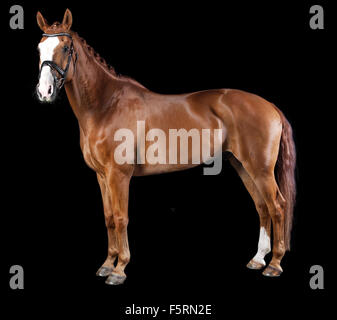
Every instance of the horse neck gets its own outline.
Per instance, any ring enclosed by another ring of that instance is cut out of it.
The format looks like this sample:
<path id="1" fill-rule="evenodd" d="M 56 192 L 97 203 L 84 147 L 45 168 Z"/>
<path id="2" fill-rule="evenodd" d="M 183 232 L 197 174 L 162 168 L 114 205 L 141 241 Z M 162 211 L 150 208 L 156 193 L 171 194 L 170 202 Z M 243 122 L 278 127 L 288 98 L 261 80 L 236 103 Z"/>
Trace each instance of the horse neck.
<path id="1" fill-rule="evenodd" d="M 80 40 L 75 35 L 73 38 L 74 49 L 74 53 L 77 54 L 77 58 L 75 70 L 72 68 L 69 70 L 73 75 L 70 81 L 65 84 L 65 88 L 69 102 L 83 132 L 86 133 L 89 124 L 96 120 L 102 110 L 102 100 L 105 96 L 105 90 L 109 90 L 111 96 L 122 88 L 123 84 L 117 77 L 111 73 L 103 66 L 84 48 Z"/>

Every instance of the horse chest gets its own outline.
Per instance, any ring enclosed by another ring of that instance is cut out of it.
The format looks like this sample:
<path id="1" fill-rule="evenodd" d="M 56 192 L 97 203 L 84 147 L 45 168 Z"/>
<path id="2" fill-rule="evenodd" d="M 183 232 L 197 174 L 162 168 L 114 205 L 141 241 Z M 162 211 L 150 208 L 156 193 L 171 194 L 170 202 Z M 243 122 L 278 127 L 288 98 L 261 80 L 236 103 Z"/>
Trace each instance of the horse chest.
<path id="1" fill-rule="evenodd" d="M 87 165 L 92 169 L 97 172 L 98 171 L 101 169 L 101 165 L 100 165 L 96 155 L 94 151 L 93 152 L 94 148 L 91 146 L 89 138 L 85 136 L 81 136 L 81 147 L 84 159 Z"/>
<path id="2" fill-rule="evenodd" d="M 94 169 L 94 166 L 91 152 L 89 144 L 87 141 L 83 141 L 81 144 L 82 153 L 85 161 L 86 163 L 90 168 Z"/>

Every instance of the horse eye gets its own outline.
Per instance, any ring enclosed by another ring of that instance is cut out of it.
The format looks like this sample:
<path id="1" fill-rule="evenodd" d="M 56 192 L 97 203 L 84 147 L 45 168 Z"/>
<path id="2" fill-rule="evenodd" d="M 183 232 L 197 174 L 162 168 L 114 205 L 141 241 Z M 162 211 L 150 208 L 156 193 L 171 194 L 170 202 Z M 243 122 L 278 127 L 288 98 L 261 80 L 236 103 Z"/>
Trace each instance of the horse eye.
<path id="1" fill-rule="evenodd" d="M 68 46 L 64 46 L 63 49 L 64 52 L 66 52 L 70 49 L 69 48 Z"/>

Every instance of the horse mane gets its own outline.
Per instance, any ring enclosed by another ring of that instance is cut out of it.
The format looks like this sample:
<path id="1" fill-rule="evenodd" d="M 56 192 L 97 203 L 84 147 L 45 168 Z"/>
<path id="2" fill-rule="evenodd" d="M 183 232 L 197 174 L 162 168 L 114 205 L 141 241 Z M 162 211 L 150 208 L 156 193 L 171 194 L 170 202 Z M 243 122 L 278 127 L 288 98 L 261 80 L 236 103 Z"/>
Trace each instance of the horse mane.
<path id="1" fill-rule="evenodd" d="M 71 33 L 82 43 L 84 49 L 88 52 L 90 56 L 94 58 L 96 62 L 97 62 L 107 71 L 115 77 L 116 77 L 121 80 L 125 80 L 140 87 L 145 88 L 144 86 L 134 79 L 130 77 L 119 74 L 116 72 L 114 67 L 107 63 L 105 59 L 104 58 L 100 56 L 100 54 L 95 51 L 94 48 L 89 45 L 84 38 L 80 37 L 77 32 L 72 31 Z"/>

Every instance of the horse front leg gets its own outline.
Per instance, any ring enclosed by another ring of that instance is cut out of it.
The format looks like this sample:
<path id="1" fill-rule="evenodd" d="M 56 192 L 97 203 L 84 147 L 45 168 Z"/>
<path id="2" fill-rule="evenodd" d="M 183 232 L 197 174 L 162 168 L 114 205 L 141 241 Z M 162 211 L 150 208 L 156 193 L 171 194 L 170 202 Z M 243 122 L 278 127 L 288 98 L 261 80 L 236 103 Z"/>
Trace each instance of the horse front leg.
<path id="1" fill-rule="evenodd" d="M 103 264 L 98 270 L 96 274 L 98 276 L 105 277 L 110 275 L 115 267 L 114 264 L 118 254 L 118 250 L 115 226 L 113 219 L 113 215 L 110 196 L 106 185 L 105 178 L 97 173 L 97 178 L 100 186 L 102 197 L 104 210 L 105 222 L 107 230 L 108 236 L 108 252 L 106 260 Z"/>
<path id="2" fill-rule="evenodd" d="M 106 283 L 112 285 L 118 285 L 123 283 L 126 279 L 125 268 L 130 260 L 130 255 L 127 232 L 128 218 L 128 208 L 129 186 L 131 175 L 119 170 L 111 170 L 108 175 L 107 180 L 107 184 L 110 196 L 113 216 L 113 221 L 115 228 L 116 239 L 118 254 L 118 262 L 116 267 L 107 278 Z"/>

